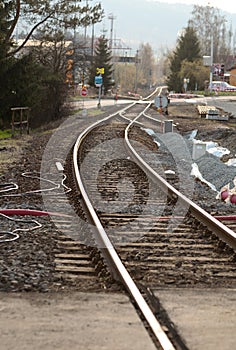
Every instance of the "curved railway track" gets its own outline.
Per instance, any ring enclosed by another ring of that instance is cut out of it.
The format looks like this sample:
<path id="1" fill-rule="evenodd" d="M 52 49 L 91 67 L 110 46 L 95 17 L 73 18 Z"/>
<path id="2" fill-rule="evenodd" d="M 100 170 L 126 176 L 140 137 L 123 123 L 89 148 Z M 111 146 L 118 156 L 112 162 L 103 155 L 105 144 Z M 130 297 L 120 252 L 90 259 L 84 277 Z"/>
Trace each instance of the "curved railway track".
<path id="1" fill-rule="evenodd" d="M 146 132 L 150 127 L 157 132 L 161 133 L 163 129 L 163 121 L 157 121 L 156 114 L 151 108 L 151 104 L 146 101 L 142 103 L 139 101 L 109 116 L 89 127 L 80 135 L 68 160 L 66 170 L 69 176 L 72 167 L 74 172 L 73 191 L 69 194 L 70 201 L 81 219 L 79 229 L 83 234 L 79 240 L 62 235 L 59 245 L 60 251 L 56 257 L 57 268 L 60 273 L 65 272 L 67 277 L 73 279 L 74 274 L 78 273 L 85 278 L 92 276 L 95 282 L 107 281 L 110 272 L 113 279 L 122 282 L 135 304 L 140 310 L 141 317 L 145 319 L 158 347 L 162 349 L 186 349 L 185 345 L 171 326 L 171 322 L 157 321 L 155 315 L 160 315 L 160 306 L 151 290 L 164 286 L 202 286 L 217 287 L 222 286 L 235 287 L 236 270 L 235 265 L 235 255 L 236 237 L 234 224 L 229 221 L 227 227 L 200 208 L 189 199 L 194 191 L 193 185 L 189 178 L 189 164 L 181 162 L 182 153 L 176 156 L 175 163 L 176 173 L 168 173 L 168 167 L 163 160 L 171 150 L 172 156 L 176 145 L 180 142 L 180 148 L 184 148 L 182 142 L 175 138 L 168 143 L 162 135 L 159 140 L 167 147 L 163 150 Z M 185 191 L 182 195 L 177 189 Z M 169 331 L 164 332 L 162 326 Z"/>
<path id="2" fill-rule="evenodd" d="M 19 210 L 24 215 L 50 215 L 58 230 L 50 222 L 49 233 L 43 230 L 38 236 L 28 235 L 29 245 L 26 234 L 21 245 L 15 245 L 12 253 L 8 256 L 7 236 L 15 235 L 19 231 L 27 231 L 24 224 L 36 223 L 35 221 L 13 220 L 19 228 L 4 231 L 3 255 L 2 262 L 6 259 L 12 269 L 8 271 L 4 265 L 2 281 L 6 282 L 5 289 L 17 291 L 16 284 L 23 290 L 41 287 L 44 292 L 49 289 L 37 280 L 40 270 L 44 271 L 44 265 L 40 263 L 39 256 L 45 257 L 42 251 L 34 255 L 40 246 L 36 244 L 39 236 L 47 247 L 47 255 L 50 259 L 50 272 L 42 279 L 49 283 L 46 276 L 50 276 L 50 288 L 70 288 L 70 283 L 80 290 L 99 290 L 106 289 L 123 291 L 125 288 L 158 349 L 188 349 L 158 299 L 158 289 L 190 288 L 197 287 L 211 289 L 224 287 L 233 290 L 235 286 L 235 234 L 236 228 L 235 217 L 213 217 L 197 206 L 194 202 L 198 195 L 193 178 L 189 177 L 192 159 L 182 137 L 176 133 L 163 133 L 166 117 L 152 109 L 151 101 L 146 100 L 133 103 L 118 111 L 116 105 L 113 112 L 102 120 L 100 115 L 93 123 L 89 118 L 81 124 L 78 116 L 71 118 L 49 142 L 50 147 L 45 150 L 40 176 L 35 171 L 22 173 L 29 180 L 29 188 L 24 192 L 6 193 L 19 187 L 8 182 L 1 191 L 12 207 L 11 198 L 15 198 L 17 203 L 21 203 L 21 198 L 29 195 L 36 198 L 34 209 L 38 209 L 39 200 L 37 195 L 43 195 L 44 205 L 48 212 L 33 210 L 29 213 L 25 202 Z M 23 272 L 15 269 L 18 255 L 26 242 L 26 253 L 32 249 L 32 268 L 28 264 L 28 255 L 23 262 Z M 88 124 L 77 140 L 78 134 L 82 124 Z M 31 229 L 42 227 L 40 219 L 36 226 Z M 3 213 L 1 218 L 10 220 Z M 210 207 L 208 212 L 214 212 L 214 208 Z M 38 187 L 41 182 L 40 190 L 33 190 Z M 53 232 L 53 241 L 49 239 Z"/>

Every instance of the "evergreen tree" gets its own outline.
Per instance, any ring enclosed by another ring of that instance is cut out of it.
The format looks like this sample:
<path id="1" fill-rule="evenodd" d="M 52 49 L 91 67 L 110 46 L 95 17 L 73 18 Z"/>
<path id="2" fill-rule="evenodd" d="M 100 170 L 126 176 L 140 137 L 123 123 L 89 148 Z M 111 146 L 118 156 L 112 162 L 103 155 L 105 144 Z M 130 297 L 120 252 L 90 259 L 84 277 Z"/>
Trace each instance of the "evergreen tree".
<path id="1" fill-rule="evenodd" d="M 0 80 L 3 84 L 0 84 L 0 127 L 2 127 L 7 117 L 10 117 L 10 110 L 8 102 L 6 99 L 10 99 L 14 96 L 12 94 L 14 90 L 12 86 L 8 89 L 9 83 L 9 77 L 8 72 L 14 64 L 15 60 L 16 59 L 12 58 L 5 60 L 7 53 L 12 46 L 11 40 L 6 40 L 6 33 L 10 30 L 11 24 L 11 18 L 9 14 L 12 10 L 14 5 L 14 1 L 1 1 L 0 4 L 0 63 L 2 60 L 2 64 L 0 64 Z"/>
<path id="2" fill-rule="evenodd" d="M 182 90 L 183 84 L 182 78 L 180 73 L 181 69 L 181 66 L 184 61 L 193 62 L 201 57 L 200 54 L 200 47 L 198 39 L 195 30 L 191 27 L 188 26 L 178 40 L 176 48 L 172 54 L 170 58 L 170 74 L 167 79 L 167 84 L 170 90 L 178 91 L 179 92 Z"/>
<path id="3" fill-rule="evenodd" d="M 111 62 L 112 58 L 111 50 L 110 49 L 108 45 L 108 38 L 107 40 L 103 34 L 98 40 L 97 44 L 95 48 L 95 55 L 94 55 L 92 64 L 90 70 L 89 79 L 89 83 L 92 87 L 94 84 L 94 80 L 96 75 L 100 75 L 99 74 L 97 70 L 99 67 L 99 69 L 104 68 L 103 81 L 104 93 L 106 94 L 108 90 L 112 88 L 113 85 L 114 87 L 114 82 L 112 78 L 113 72 L 113 66 Z"/>
<path id="4" fill-rule="evenodd" d="M 187 86 L 188 90 L 204 90 L 205 88 L 206 83 L 209 79 L 209 67 L 207 67 L 203 66 L 203 61 L 204 60 L 200 59 L 199 60 L 195 60 L 192 62 L 185 60 L 183 62 L 181 66 L 180 77 L 181 81 L 183 82 L 186 77 L 190 80 Z"/>

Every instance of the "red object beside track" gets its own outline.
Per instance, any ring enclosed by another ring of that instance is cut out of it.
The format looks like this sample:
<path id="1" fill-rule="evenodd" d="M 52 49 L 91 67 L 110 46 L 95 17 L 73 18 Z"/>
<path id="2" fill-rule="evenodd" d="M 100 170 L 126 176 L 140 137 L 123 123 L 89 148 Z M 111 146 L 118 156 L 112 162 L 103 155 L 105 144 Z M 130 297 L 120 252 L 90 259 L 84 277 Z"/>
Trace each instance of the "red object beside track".
<path id="1" fill-rule="evenodd" d="M 62 214 L 64 213 L 49 212 L 37 210 L 23 209 L 0 209 L 0 214 L 3 214 L 7 216 L 11 216 L 15 215 L 24 216 L 28 215 L 31 216 L 50 216 L 48 215 L 55 216 L 63 216 L 70 217 L 70 215 Z"/>

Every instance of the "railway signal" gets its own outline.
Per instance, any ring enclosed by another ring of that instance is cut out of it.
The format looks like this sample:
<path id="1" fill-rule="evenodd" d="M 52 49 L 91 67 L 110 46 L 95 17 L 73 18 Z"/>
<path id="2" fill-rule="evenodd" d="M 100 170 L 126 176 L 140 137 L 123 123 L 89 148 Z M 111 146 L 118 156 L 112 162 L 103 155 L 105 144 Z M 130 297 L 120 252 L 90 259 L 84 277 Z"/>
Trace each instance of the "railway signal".
<path id="1" fill-rule="evenodd" d="M 101 88 L 103 83 L 103 79 L 102 74 L 104 74 L 105 69 L 103 67 L 101 68 L 96 68 L 96 74 L 100 74 L 97 76 L 95 76 L 95 86 L 98 87 L 99 87 L 98 105 L 98 108 L 102 107 L 101 106 L 100 99 L 101 101 Z"/>

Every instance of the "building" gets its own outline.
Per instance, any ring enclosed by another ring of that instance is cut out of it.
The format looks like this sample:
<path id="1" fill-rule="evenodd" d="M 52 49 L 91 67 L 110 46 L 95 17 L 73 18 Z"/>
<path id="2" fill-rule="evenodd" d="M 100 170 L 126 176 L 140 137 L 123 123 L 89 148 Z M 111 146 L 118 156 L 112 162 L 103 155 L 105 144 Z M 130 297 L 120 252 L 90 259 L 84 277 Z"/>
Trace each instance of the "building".
<path id="1" fill-rule="evenodd" d="M 233 66 L 228 70 L 230 74 L 229 77 L 229 84 L 232 85 L 236 86 L 236 65 Z"/>

